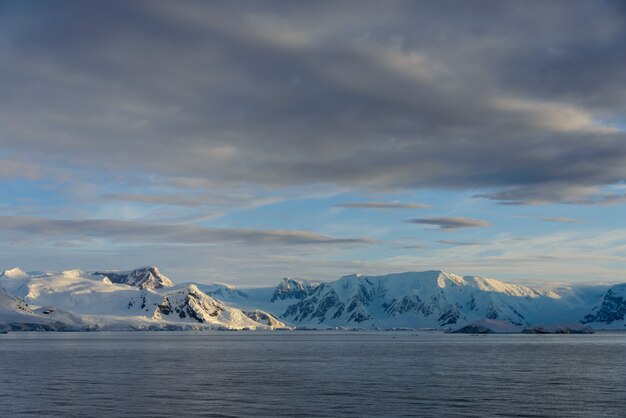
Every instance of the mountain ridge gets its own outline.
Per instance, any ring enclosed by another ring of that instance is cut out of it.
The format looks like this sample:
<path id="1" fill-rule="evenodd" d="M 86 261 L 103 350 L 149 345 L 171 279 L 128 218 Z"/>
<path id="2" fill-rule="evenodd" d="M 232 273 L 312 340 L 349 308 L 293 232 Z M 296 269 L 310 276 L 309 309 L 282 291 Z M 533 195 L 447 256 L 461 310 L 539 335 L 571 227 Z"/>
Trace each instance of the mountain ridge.
<path id="1" fill-rule="evenodd" d="M 569 322 L 584 323 L 600 329 L 626 329 L 626 283 L 609 286 L 573 286 L 554 289 L 526 286 L 478 276 L 462 276 L 440 270 L 394 273 L 376 276 L 359 274 L 345 275 L 334 281 L 316 282 L 290 277 L 283 278 L 276 287 L 240 288 L 222 283 L 209 285 L 188 283 L 177 285 L 152 265 L 127 271 L 101 270 L 90 273 L 75 269 L 54 273 L 27 273 L 17 268 L 7 270 L 0 275 L 4 307 L 0 307 L 0 324 L 8 324 L 7 318 L 23 318 L 16 304 L 7 301 L 20 301 L 28 307 L 27 319 L 36 319 L 42 323 L 63 323 L 67 328 L 112 329 L 272 329 L 292 327 L 325 329 L 334 328 L 386 329 L 391 328 L 427 328 L 446 329 L 482 320 L 505 321 L 517 327 L 539 326 Z"/>

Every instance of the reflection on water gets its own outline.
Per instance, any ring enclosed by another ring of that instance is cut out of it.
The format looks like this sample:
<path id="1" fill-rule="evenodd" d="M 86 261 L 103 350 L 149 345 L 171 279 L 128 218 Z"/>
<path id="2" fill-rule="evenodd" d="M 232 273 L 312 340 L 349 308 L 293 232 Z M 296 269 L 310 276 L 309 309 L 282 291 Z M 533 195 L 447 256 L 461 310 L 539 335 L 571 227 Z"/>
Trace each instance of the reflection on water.
<path id="1" fill-rule="evenodd" d="M 626 333 L 599 333 L 591 335 L 451 335 L 431 332 L 236 332 L 20 333 L 0 334 L 0 416 L 191 416 L 474 416 L 545 416 L 616 417 L 626 415 Z"/>

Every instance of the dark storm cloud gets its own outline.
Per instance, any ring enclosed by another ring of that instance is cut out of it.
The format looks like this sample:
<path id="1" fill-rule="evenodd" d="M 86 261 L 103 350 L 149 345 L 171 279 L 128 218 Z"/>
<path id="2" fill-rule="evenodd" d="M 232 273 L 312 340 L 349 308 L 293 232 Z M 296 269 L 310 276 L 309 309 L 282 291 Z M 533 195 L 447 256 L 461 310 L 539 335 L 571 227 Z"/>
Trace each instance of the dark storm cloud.
<path id="1" fill-rule="evenodd" d="M 0 229 L 5 235 L 9 233 L 25 234 L 43 238 L 69 241 L 74 240 L 102 239 L 125 243 L 194 244 L 215 244 L 231 242 L 249 245 L 313 245 L 318 244 L 333 245 L 349 245 L 370 244 L 376 241 L 364 238 L 333 238 L 308 231 L 290 230 L 261 230 L 241 228 L 209 228 L 191 224 L 176 225 L 153 224 L 137 221 L 125 221 L 104 219 L 66 220 L 19 216 L 0 216 Z M 13 235 L 14 239 L 19 239 L 19 235 Z"/>
<path id="2" fill-rule="evenodd" d="M 410 223 L 427 225 L 436 226 L 443 230 L 450 230 L 473 227 L 487 227 L 492 225 L 488 222 L 483 220 L 460 217 L 430 217 L 428 218 L 423 218 L 407 220 L 406 222 Z"/>
<path id="3" fill-rule="evenodd" d="M 387 202 L 350 202 L 352 203 L 347 203 L 336 205 L 337 207 L 350 208 L 380 209 L 416 209 L 429 208 L 430 206 L 425 204 L 419 203 L 409 203 Z"/>
<path id="4" fill-rule="evenodd" d="M 402 188 L 485 189 L 479 196 L 510 204 L 557 202 L 584 203 L 612 203 L 622 199 L 601 194 L 600 188 L 626 178 L 626 139 L 623 116 L 626 111 L 626 37 L 626 12 L 615 2 L 567 1 L 543 2 L 485 1 L 365 2 L 104 2 L 6 3 L 0 15 L 0 79 L 0 143 L 3 155 L 30 158 L 32 163 L 92 167 L 99 173 L 156 175 L 168 178 L 207 179 L 221 184 L 240 183 L 277 187 L 323 184 L 355 188 Z"/>

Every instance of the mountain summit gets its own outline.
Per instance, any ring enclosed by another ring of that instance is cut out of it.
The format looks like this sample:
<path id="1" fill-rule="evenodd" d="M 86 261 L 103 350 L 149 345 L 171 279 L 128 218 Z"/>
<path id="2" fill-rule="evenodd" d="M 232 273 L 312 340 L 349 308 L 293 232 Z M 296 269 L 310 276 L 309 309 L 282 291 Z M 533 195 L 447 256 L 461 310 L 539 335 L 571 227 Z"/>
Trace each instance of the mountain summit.
<path id="1" fill-rule="evenodd" d="M 140 289 L 157 289 L 171 287 L 173 286 L 173 282 L 167 277 L 161 273 L 157 267 L 153 266 L 149 266 L 147 267 L 143 267 L 130 271 L 112 271 L 94 272 L 93 274 L 107 277 L 112 283 L 125 284 L 134 286 Z"/>

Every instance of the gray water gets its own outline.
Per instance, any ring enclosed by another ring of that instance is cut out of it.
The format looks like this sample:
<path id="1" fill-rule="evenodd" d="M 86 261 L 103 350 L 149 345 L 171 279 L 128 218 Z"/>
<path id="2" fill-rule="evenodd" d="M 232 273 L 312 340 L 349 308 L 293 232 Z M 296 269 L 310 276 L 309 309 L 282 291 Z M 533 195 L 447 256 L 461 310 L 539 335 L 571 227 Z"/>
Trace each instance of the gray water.
<path id="1" fill-rule="evenodd" d="M 430 332 L 303 332 L 237 332 L 13 333 L 0 336 L 0 416 L 214 416 L 433 416 L 509 416 L 626 417 L 626 333 L 599 333 L 591 335 L 453 335 Z"/>

